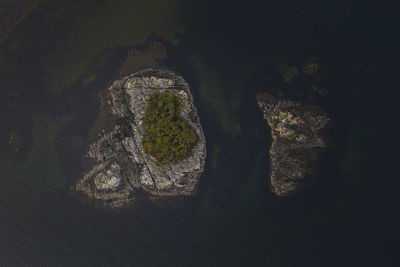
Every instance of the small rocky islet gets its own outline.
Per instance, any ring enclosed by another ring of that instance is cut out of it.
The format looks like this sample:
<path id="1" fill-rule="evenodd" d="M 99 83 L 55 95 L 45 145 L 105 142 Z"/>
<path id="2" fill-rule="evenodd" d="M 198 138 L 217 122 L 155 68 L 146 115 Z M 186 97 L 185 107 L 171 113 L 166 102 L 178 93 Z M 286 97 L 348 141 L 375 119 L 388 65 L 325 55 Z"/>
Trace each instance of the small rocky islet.
<path id="1" fill-rule="evenodd" d="M 271 189 L 277 196 L 284 197 L 294 195 L 311 185 L 315 176 L 320 153 L 326 149 L 328 145 L 328 139 L 326 130 L 330 123 L 330 118 L 328 114 L 316 105 L 308 105 L 282 98 L 277 98 L 265 92 L 260 92 L 256 97 L 258 105 L 262 112 L 263 116 L 269 127 L 272 138 L 272 143 L 269 150 L 270 162 L 270 185 Z"/>
<path id="2" fill-rule="evenodd" d="M 135 198 L 135 192 L 141 188 L 155 198 L 163 196 L 189 196 L 195 194 L 199 179 L 204 169 L 206 154 L 206 142 L 197 111 L 193 101 L 193 96 L 188 84 L 182 77 L 167 69 L 145 69 L 116 81 L 108 88 L 102 101 L 102 110 L 107 110 L 107 116 L 112 117 L 113 127 L 109 127 L 109 131 L 103 133 L 94 141 L 90 144 L 87 156 L 94 161 L 93 166 L 74 186 L 74 191 L 81 193 L 90 199 L 107 207 L 116 208 L 124 206 L 133 202 Z M 192 128 L 197 136 L 195 144 L 189 149 L 185 155 L 177 160 L 169 162 L 159 162 L 157 158 L 147 153 L 142 141 L 145 135 L 144 122 L 145 112 L 150 98 L 156 94 L 168 94 L 176 96 L 180 103 L 179 118 L 186 121 Z"/>

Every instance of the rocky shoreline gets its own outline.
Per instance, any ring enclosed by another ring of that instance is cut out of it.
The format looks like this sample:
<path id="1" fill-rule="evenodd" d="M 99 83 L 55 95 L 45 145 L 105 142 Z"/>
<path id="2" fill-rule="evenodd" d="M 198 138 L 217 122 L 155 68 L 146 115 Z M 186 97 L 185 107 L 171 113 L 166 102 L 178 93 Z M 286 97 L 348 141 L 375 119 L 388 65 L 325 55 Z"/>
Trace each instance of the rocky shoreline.
<path id="1" fill-rule="evenodd" d="M 270 185 L 272 192 L 279 196 L 283 197 L 293 195 L 311 185 L 315 177 L 316 167 L 320 153 L 326 149 L 328 144 L 328 138 L 325 131 L 330 122 L 329 115 L 316 105 L 307 105 L 285 99 L 278 99 L 267 93 L 263 92 L 256 95 L 258 105 L 270 129 L 272 138 L 272 143 L 269 151 L 271 168 L 270 173 Z"/>
<path id="2" fill-rule="evenodd" d="M 167 196 L 189 196 L 195 194 L 199 179 L 204 169 L 206 150 L 205 138 L 193 100 L 193 96 L 187 83 L 182 77 L 167 69 L 160 70 L 147 69 L 135 73 L 115 82 L 108 88 L 102 103 L 109 106 L 106 109 L 114 124 L 111 130 L 103 134 L 90 145 L 87 156 L 94 160 L 93 168 L 74 184 L 74 191 L 82 193 L 87 197 L 101 203 L 105 206 L 115 208 L 121 207 L 132 202 L 135 198 L 135 190 L 144 189 L 154 197 Z M 191 156 L 173 165 L 169 164 L 161 165 L 151 156 L 143 152 L 141 141 L 143 137 L 142 121 L 147 100 L 154 91 L 162 93 L 170 91 L 182 100 L 183 106 L 179 116 L 189 121 L 201 141 L 193 149 Z"/>

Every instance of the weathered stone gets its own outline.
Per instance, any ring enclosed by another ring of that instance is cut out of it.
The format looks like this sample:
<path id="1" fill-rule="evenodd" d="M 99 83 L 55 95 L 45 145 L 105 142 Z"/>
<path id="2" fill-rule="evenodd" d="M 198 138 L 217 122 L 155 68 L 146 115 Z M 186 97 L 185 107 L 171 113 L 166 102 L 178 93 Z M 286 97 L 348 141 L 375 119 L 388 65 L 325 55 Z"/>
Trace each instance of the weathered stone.
<path id="1" fill-rule="evenodd" d="M 270 181 L 271 189 L 277 196 L 286 196 L 295 194 L 310 185 L 315 172 L 315 167 L 318 158 L 318 154 L 327 147 L 327 138 L 324 134 L 324 129 L 328 126 L 330 119 L 328 115 L 317 106 L 305 105 L 295 102 L 283 99 L 279 100 L 267 93 L 261 93 L 257 95 L 257 101 L 265 119 L 271 130 L 271 135 L 273 140 L 269 151 L 271 166 Z"/>
<path id="2" fill-rule="evenodd" d="M 136 73 L 114 82 L 107 90 L 107 101 L 101 101 L 105 105 L 109 105 L 108 109 L 114 118 L 115 126 L 113 130 L 104 134 L 89 147 L 88 156 L 96 161 L 93 169 L 77 182 L 75 189 L 96 200 L 100 200 L 105 205 L 111 207 L 119 207 L 134 200 L 135 188 L 141 188 L 153 195 L 162 196 L 193 195 L 204 168 L 206 154 L 205 139 L 189 86 L 183 78 L 168 70 L 158 70 L 148 69 Z M 160 165 L 155 158 L 143 152 L 142 141 L 143 136 L 142 121 L 147 100 L 154 91 L 163 92 L 171 92 L 182 99 L 183 107 L 179 115 L 184 118 L 192 125 L 200 140 L 199 144 L 193 149 L 191 156 L 173 165 L 171 164 Z"/>

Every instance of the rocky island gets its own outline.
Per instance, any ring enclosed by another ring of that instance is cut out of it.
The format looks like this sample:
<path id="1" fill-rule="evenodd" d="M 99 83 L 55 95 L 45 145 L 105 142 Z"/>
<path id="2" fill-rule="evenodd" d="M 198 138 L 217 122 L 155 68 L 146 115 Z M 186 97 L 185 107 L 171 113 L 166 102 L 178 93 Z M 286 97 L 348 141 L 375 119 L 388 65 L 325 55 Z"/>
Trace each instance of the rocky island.
<path id="1" fill-rule="evenodd" d="M 194 102 L 192 93 L 187 83 L 182 77 L 167 69 L 145 69 L 116 81 L 108 88 L 104 95 L 102 110 L 107 110 L 107 114 L 113 122 L 113 127 L 103 133 L 90 145 L 87 156 L 93 160 L 92 168 L 74 185 L 74 190 L 83 194 L 87 197 L 108 207 L 121 207 L 132 202 L 135 198 L 135 191 L 141 189 L 149 193 L 152 197 L 169 196 L 188 196 L 194 194 L 204 168 L 206 153 L 205 139 Z"/>
<path id="2" fill-rule="evenodd" d="M 318 161 L 318 156 L 327 146 L 328 139 L 324 130 L 329 125 L 330 119 L 327 113 L 317 106 L 313 105 L 306 105 L 296 102 L 284 99 L 278 99 L 267 93 L 259 93 L 256 98 L 259 106 L 268 125 L 271 131 L 272 143 L 269 151 L 271 168 L 270 173 L 270 181 L 271 189 L 276 195 L 284 197 L 292 195 L 304 189 L 311 184 L 315 175 L 316 164 Z"/>

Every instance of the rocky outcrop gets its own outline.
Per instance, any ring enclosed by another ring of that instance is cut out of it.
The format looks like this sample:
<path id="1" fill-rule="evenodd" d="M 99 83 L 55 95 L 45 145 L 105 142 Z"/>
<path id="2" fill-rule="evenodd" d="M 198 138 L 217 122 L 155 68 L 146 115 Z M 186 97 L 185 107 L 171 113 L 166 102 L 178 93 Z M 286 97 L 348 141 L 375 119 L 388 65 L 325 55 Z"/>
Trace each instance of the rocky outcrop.
<path id="1" fill-rule="evenodd" d="M 270 181 L 271 189 L 277 196 L 287 196 L 295 194 L 310 185 L 314 177 L 316 164 L 318 160 L 319 153 L 327 147 L 327 138 L 324 132 L 330 121 L 329 116 L 321 109 L 317 106 L 310 105 L 306 105 L 288 100 L 276 98 L 267 93 L 261 93 L 257 95 L 257 102 L 271 131 L 271 135 L 273 140 L 269 151 L 271 167 L 270 174 Z"/>
<path id="2" fill-rule="evenodd" d="M 99 201 L 106 206 L 113 207 L 120 207 L 135 200 L 135 192 L 139 187 L 154 196 L 186 196 L 194 194 L 204 168 L 206 153 L 205 139 L 193 101 L 193 97 L 188 85 L 182 77 L 168 70 L 158 70 L 148 69 L 133 74 L 115 82 L 107 89 L 106 100 L 102 103 L 107 106 L 115 124 L 114 128 L 101 136 L 98 140 L 91 144 L 87 155 L 95 161 L 93 168 L 75 184 L 75 190 L 83 193 L 88 197 Z M 180 116 L 186 119 L 194 128 L 200 140 L 192 152 L 191 156 L 175 164 L 160 165 L 153 157 L 143 152 L 142 141 L 143 135 L 142 122 L 146 101 L 154 91 L 162 92 L 171 92 L 182 99 L 183 105 Z"/>

